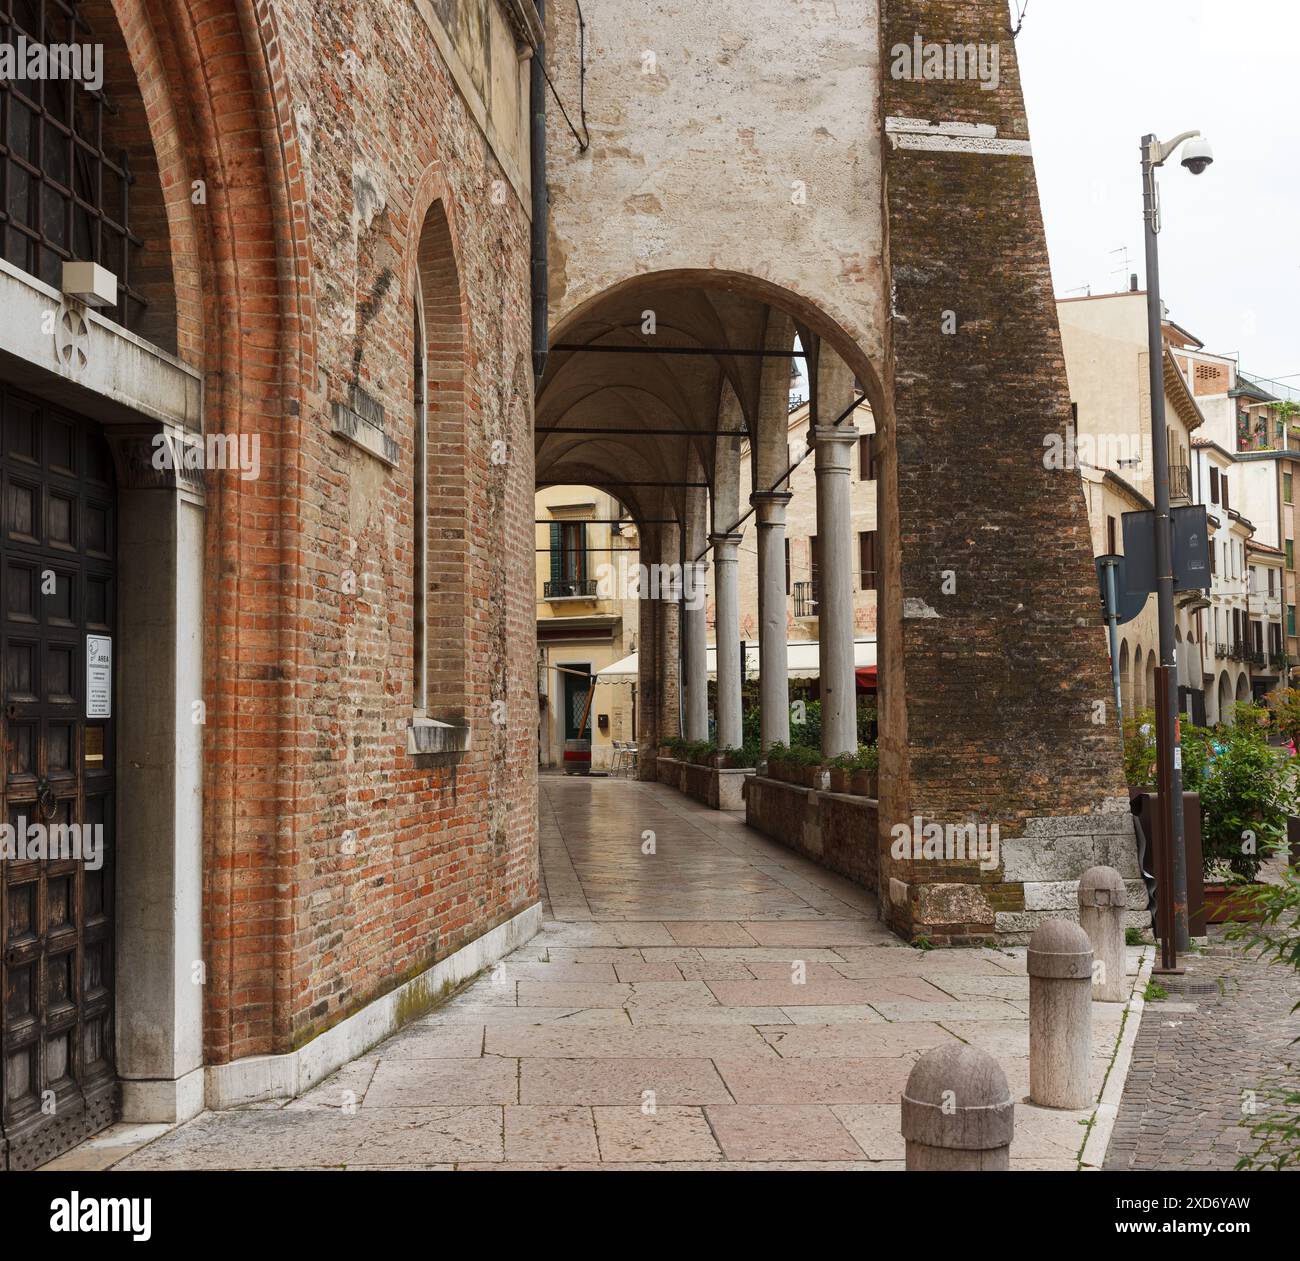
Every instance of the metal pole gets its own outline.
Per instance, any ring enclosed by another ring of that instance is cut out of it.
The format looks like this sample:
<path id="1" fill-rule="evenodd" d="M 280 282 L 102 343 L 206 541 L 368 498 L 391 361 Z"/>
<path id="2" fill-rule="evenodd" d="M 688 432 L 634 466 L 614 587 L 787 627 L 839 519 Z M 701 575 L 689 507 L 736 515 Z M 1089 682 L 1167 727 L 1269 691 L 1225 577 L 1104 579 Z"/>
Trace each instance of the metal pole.
<path id="1" fill-rule="evenodd" d="M 1189 950 L 1186 861 L 1184 840 L 1181 756 L 1176 707 L 1168 685 L 1170 672 L 1176 677 L 1174 590 L 1167 440 L 1165 430 L 1163 315 L 1160 293 L 1158 254 L 1159 209 L 1155 159 L 1159 142 L 1155 134 L 1144 136 L 1142 145 L 1151 427 L 1154 473 L 1154 522 L 1160 663 L 1162 671 L 1167 671 L 1164 689 L 1158 689 L 1157 740 L 1161 813 L 1168 825 L 1163 838 L 1170 857 L 1170 881 L 1162 891 L 1163 898 L 1173 904 L 1173 941 L 1177 950 Z"/>
<path id="2" fill-rule="evenodd" d="M 1107 615 L 1113 686 L 1118 720 L 1122 734 L 1123 726 L 1122 688 L 1118 652 L 1118 617 L 1116 571 L 1116 562 L 1112 559 L 1105 562 L 1107 591 Z"/>

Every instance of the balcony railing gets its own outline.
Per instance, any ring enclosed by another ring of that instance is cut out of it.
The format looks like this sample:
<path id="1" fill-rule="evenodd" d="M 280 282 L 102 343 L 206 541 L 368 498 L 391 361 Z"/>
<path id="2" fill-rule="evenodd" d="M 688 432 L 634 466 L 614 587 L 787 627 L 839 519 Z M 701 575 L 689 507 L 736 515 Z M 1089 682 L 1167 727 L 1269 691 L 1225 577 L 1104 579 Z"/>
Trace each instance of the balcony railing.
<path id="1" fill-rule="evenodd" d="M 594 579 L 561 579 L 557 580 L 547 580 L 544 585 L 544 596 L 547 600 L 569 598 L 594 598 L 597 594 L 598 581 Z"/>
<path id="2" fill-rule="evenodd" d="M 1171 499 L 1183 499 L 1190 500 L 1191 494 L 1191 484 L 1190 469 L 1188 465 L 1180 464 L 1169 465 L 1169 479 Z"/>
<path id="3" fill-rule="evenodd" d="M 796 618 L 807 618 L 817 616 L 817 583 L 809 581 L 793 583 L 794 610 Z"/>

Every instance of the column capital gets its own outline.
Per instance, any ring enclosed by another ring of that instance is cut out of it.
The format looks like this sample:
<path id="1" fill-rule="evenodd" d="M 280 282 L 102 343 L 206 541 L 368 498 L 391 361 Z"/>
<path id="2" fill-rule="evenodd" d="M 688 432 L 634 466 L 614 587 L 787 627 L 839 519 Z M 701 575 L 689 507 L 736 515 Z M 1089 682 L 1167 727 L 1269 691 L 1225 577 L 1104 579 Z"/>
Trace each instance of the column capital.
<path id="1" fill-rule="evenodd" d="M 737 559 L 736 551 L 743 538 L 741 533 L 710 534 L 710 541 L 713 546 L 715 563 L 735 563 Z"/>
<path id="2" fill-rule="evenodd" d="M 761 526 L 785 526 L 785 509 L 794 496 L 791 492 L 779 491 L 754 492 L 750 498 L 751 506 L 755 509 L 757 524 Z"/>
<path id="3" fill-rule="evenodd" d="M 851 470 L 851 449 L 861 436 L 855 427 L 842 428 L 838 426 L 816 426 L 811 430 L 815 453 L 815 473 L 820 476 L 826 474 L 848 474 Z"/>
<path id="4" fill-rule="evenodd" d="M 832 443 L 836 442 L 851 443 L 857 441 L 861 434 L 855 425 L 842 424 L 831 426 L 814 425 L 811 429 L 811 435 L 815 444 Z"/>

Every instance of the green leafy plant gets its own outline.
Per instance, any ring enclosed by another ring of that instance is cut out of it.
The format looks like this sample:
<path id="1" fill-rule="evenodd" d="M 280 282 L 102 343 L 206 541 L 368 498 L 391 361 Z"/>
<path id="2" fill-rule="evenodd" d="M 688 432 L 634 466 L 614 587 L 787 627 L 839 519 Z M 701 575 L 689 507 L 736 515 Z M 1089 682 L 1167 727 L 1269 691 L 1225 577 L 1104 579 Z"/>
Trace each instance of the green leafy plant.
<path id="1" fill-rule="evenodd" d="M 1142 930 L 1130 926 L 1125 929 L 1125 943 L 1129 946 L 1138 946 L 1143 944 Z"/>
<path id="2" fill-rule="evenodd" d="M 1285 739 L 1294 741 L 1300 749 L 1300 689 L 1287 688 L 1274 690 L 1266 698 L 1274 727 Z"/>
<path id="3" fill-rule="evenodd" d="M 1144 995 L 1144 1000 L 1148 1002 L 1161 1001 L 1168 998 L 1168 992 L 1163 986 L 1156 982 L 1148 982 L 1145 988 Z"/>
<path id="4" fill-rule="evenodd" d="M 797 722 L 792 719 L 790 726 L 792 748 L 801 746 L 820 749 L 821 741 L 822 713 L 820 701 L 802 702 L 803 706 L 804 722 Z"/>
<path id="5" fill-rule="evenodd" d="M 1284 842 L 1287 819 L 1294 798 L 1291 769 L 1267 743 L 1263 729 L 1249 718 L 1221 729 L 1205 742 L 1205 761 L 1195 780 L 1201 803 L 1202 854 L 1205 877 L 1210 880 L 1228 873 L 1238 881 L 1253 881 L 1267 853 Z"/>
<path id="6" fill-rule="evenodd" d="M 1149 708 L 1138 711 L 1123 723 L 1123 761 L 1126 783 L 1135 789 L 1155 786 L 1157 766 L 1156 721 L 1154 711 Z"/>
<path id="7" fill-rule="evenodd" d="M 752 743 L 747 740 L 739 747 L 734 747 L 721 750 L 722 764 L 729 769 L 750 769 L 756 767 L 760 756 L 759 744 L 756 738 Z"/>

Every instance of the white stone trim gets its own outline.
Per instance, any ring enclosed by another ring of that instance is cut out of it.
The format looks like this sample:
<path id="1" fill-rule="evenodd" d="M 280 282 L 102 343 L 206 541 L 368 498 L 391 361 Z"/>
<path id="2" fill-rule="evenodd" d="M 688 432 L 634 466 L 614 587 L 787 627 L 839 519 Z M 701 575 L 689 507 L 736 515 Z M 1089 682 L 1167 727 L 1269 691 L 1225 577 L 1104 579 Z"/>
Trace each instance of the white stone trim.
<path id="1" fill-rule="evenodd" d="M 952 121 L 934 123 L 924 119 L 892 116 L 885 119 L 885 130 L 892 148 L 942 152 L 969 152 L 996 155 L 1033 156 L 1030 140 L 1000 138 L 992 124 L 977 124 Z"/>
<path id="2" fill-rule="evenodd" d="M 330 1029 L 297 1050 L 279 1055 L 255 1056 L 206 1067 L 206 1107 L 219 1110 L 270 1099 L 291 1098 L 301 1094 L 400 1029 L 399 1011 L 409 1003 L 432 1000 L 441 990 L 456 987 L 528 941 L 541 929 L 542 911 L 539 901 Z"/>
<path id="3" fill-rule="evenodd" d="M 202 374 L 170 354 L 0 258 L 0 307 L 5 313 L 0 323 L 0 367 L 8 368 L 6 357 L 33 367 L 67 384 L 60 387 L 33 390 L 75 411 L 109 422 L 147 418 L 172 424 L 186 431 L 202 431 Z M 57 325 L 65 312 L 78 318 L 85 331 L 78 341 L 80 352 L 68 362 L 60 356 L 58 337 L 47 330 L 51 318 Z M 32 388 L 22 375 L 5 374 L 17 388 Z M 105 402 L 96 409 L 94 395 Z"/>

